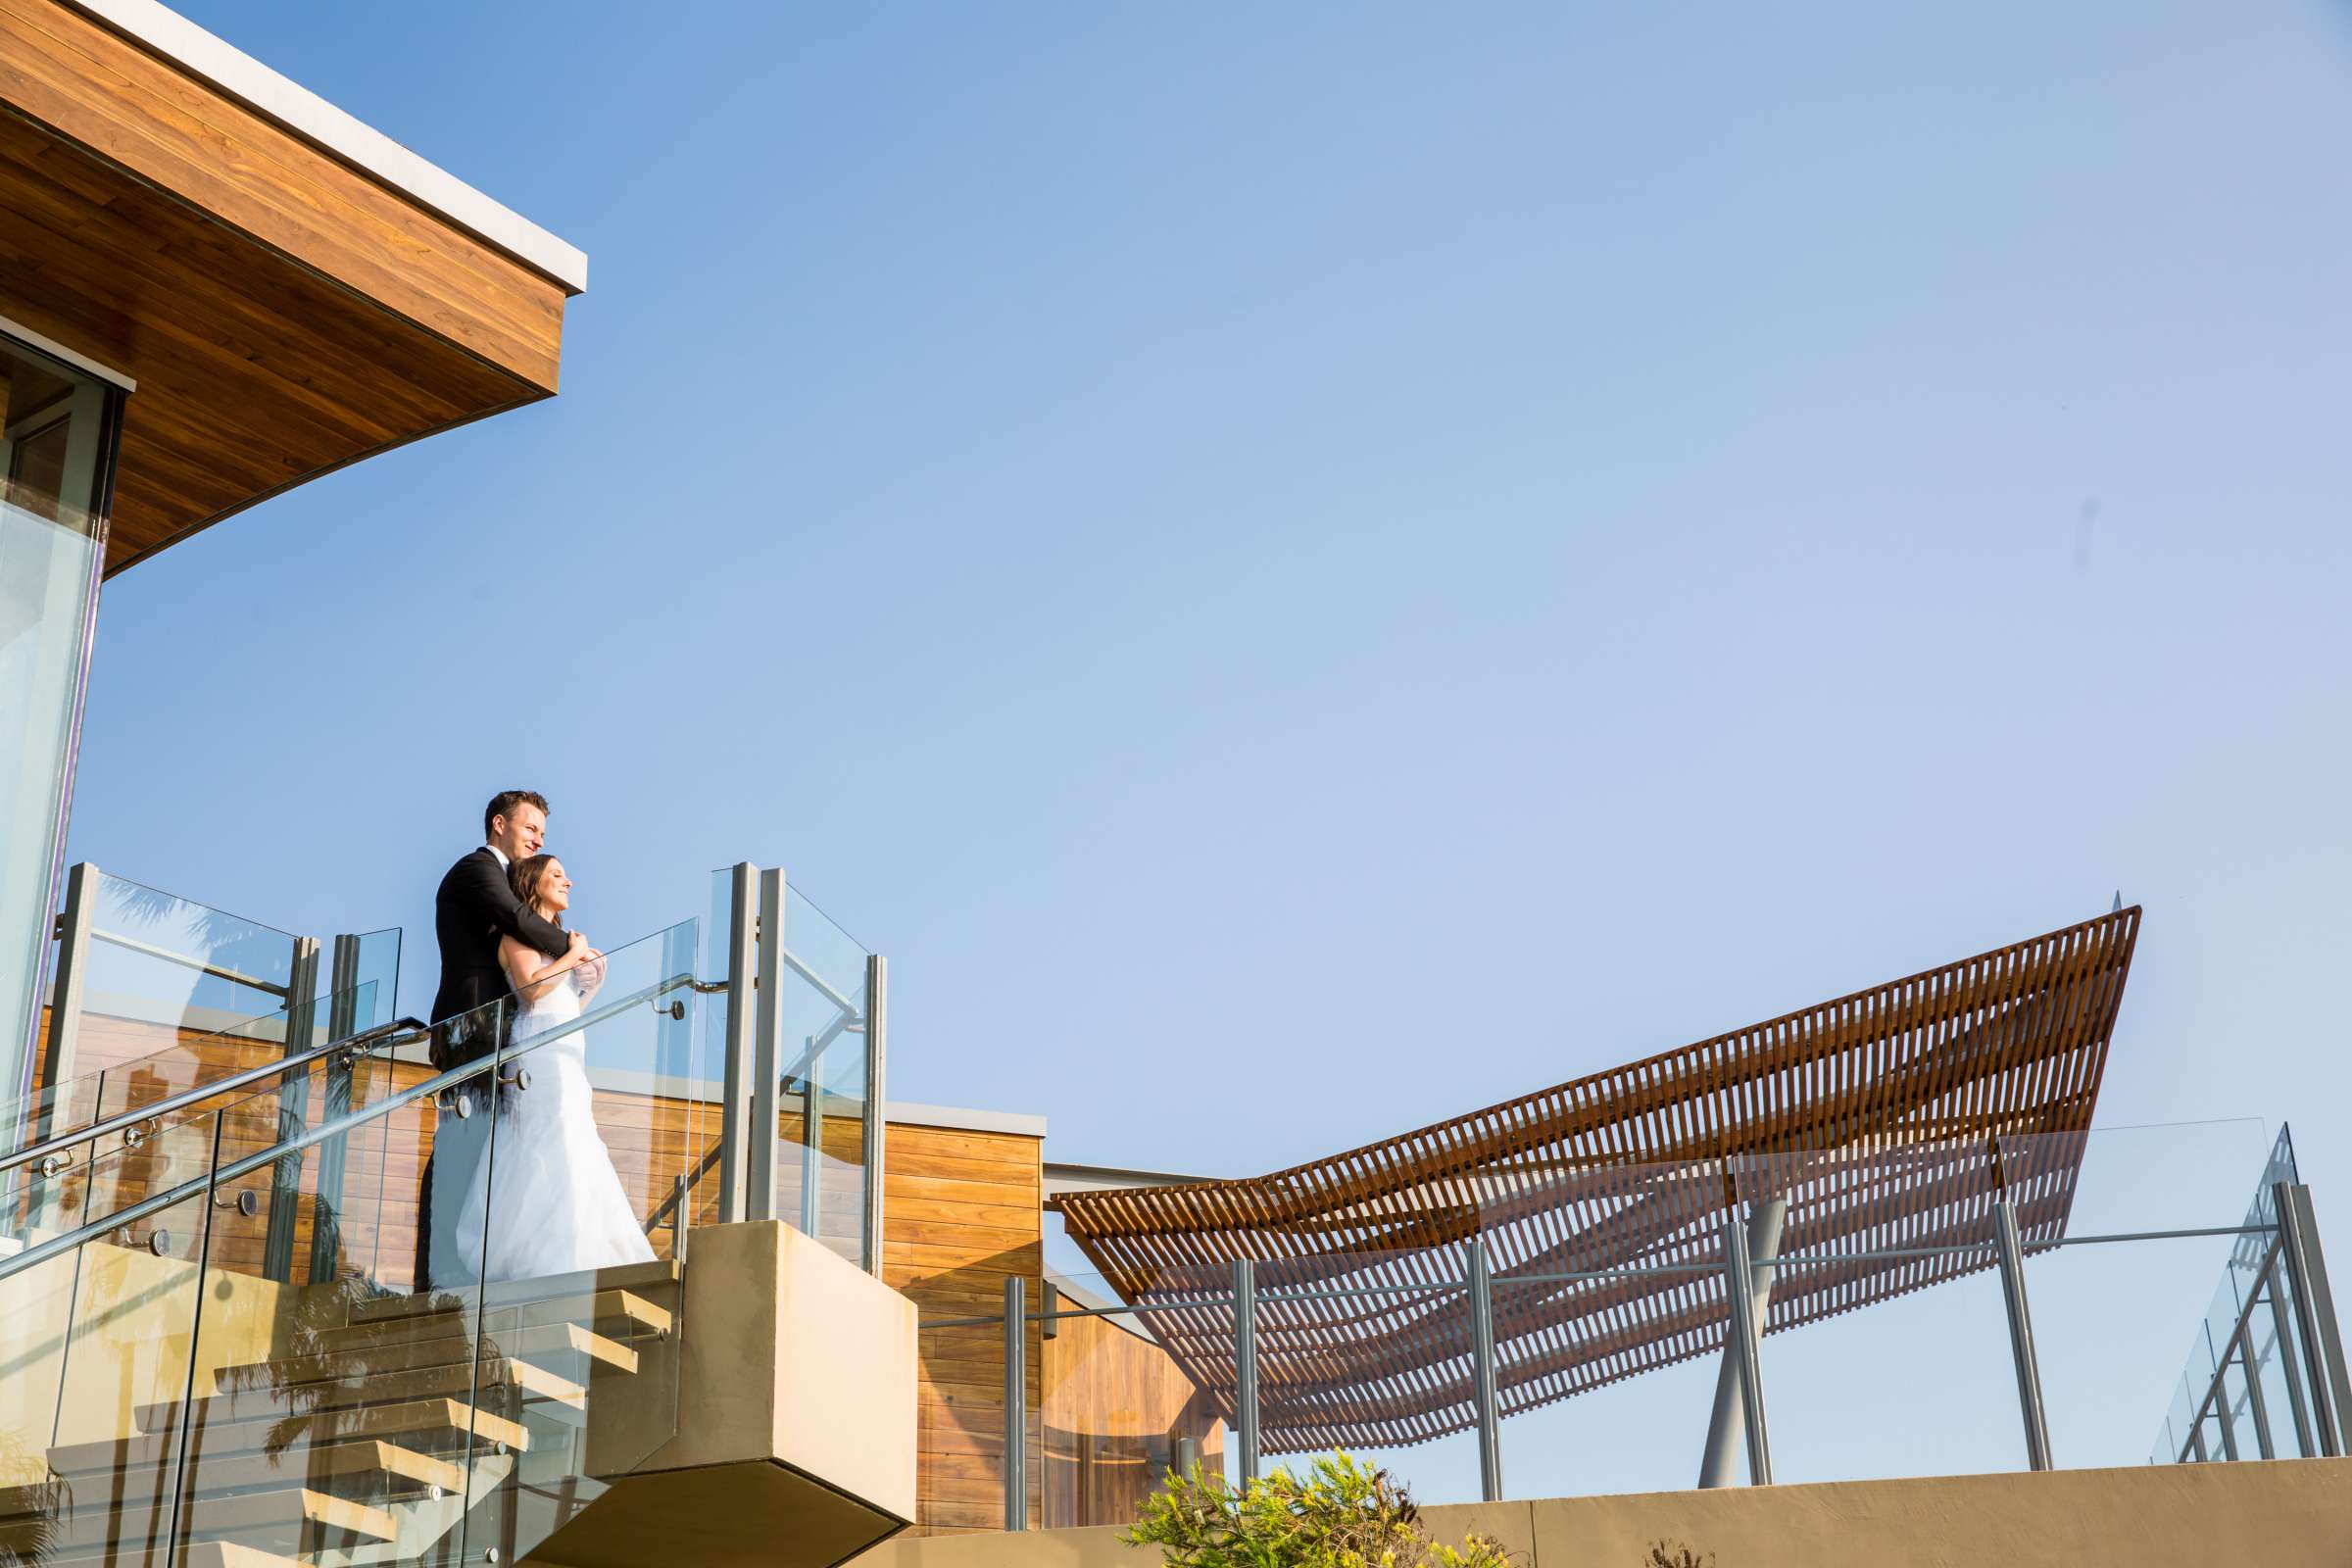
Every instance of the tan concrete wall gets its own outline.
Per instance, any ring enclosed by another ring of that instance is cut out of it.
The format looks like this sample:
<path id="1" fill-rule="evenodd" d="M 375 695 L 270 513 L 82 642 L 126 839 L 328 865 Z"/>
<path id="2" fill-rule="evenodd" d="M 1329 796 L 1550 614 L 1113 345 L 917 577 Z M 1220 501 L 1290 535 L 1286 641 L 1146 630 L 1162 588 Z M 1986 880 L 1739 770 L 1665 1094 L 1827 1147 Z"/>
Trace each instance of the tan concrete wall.
<path id="1" fill-rule="evenodd" d="M 901 1520 L 912 1520 L 916 1507 L 916 1307 L 907 1298 L 794 1229 L 771 1221 L 710 1226 L 693 1233 L 687 1267 L 675 1438 L 635 1469 L 640 1473 L 675 1471 L 751 1461 L 779 1461 Z"/>
<path id="2" fill-rule="evenodd" d="M 1642 1568 L 1649 1544 L 1660 1539 L 1688 1545 L 1724 1568 L 2069 1568 L 2113 1564 L 2138 1568 L 2208 1568 L 2236 1564 L 2352 1565 L 2352 1459 L 2178 1466 L 1740 1489 L 1428 1508 L 1424 1516 L 1439 1539 L 1452 1541 L 1473 1528 L 1499 1539 L 1526 1568 Z M 1124 1547 L 1113 1529 L 896 1540 L 856 1558 L 861 1568 L 1154 1568 L 1156 1555 Z"/>

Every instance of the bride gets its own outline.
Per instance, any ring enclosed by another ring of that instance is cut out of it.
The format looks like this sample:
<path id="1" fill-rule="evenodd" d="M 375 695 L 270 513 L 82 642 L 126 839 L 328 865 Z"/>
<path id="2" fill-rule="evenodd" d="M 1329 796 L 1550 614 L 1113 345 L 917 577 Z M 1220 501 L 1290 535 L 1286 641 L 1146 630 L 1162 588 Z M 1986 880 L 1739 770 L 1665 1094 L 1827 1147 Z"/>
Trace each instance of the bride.
<path id="1" fill-rule="evenodd" d="M 488 1180 L 477 1177 L 459 1216 L 459 1249 L 468 1275 L 486 1283 L 535 1278 L 655 1259 L 597 1128 L 585 1061 L 585 1031 L 575 1030 L 520 1055 L 515 1064 L 529 1072 L 528 1089 L 503 1084 L 491 1138 Z M 511 1031 L 509 1053 L 579 1017 L 605 977 L 602 956 L 585 948 L 554 960 L 509 937 L 501 940 L 499 957 L 522 1007 Z M 571 885 L 560 859 L 543 854 L 514 862 L 509 878 L 519 902 L 554 924 L 568 907 Z"/>

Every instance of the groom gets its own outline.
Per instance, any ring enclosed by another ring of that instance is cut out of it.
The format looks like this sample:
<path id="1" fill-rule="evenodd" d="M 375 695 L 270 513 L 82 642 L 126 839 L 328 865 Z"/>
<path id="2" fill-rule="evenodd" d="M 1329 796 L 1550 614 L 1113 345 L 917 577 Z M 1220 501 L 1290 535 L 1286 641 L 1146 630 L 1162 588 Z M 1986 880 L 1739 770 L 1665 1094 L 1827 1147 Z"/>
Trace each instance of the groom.
<path id="1" fill-rule="evenodd" d="M 440 983 L 432 1007 L 431 1062 L 436 1073 L 491 1054 L 511 1021 L 512 1007 L 489 1005 L 513 995 L 498 956 L 501 938 L 508 935 L 555 959 L 588 946 L 583 934 L 564 931 L 524 906 L 510 886 L 508 871 L 514 861 L 538 854 L 544 843 L 548 809 L 546 799 L 534 791 L 508 790 L 493 797 L 484 811 L 485 843 L 457 861 L 443 877 L 435 896 L 435 928 L 441 963 Z M 421 1179 L 414 1290 L 431 1289 L 436 1264 L 443 1273 L 457 1273 L 454 1224 L 487 1145 L 489 1097 L 486 1075 L 459 1087 L 473 1112 L 465 1118 L 447 1110 L 436 1118 L 435 1144 Z M 455 1278 L 443 1282 L 455 1286 L 473 1282 Z"/>

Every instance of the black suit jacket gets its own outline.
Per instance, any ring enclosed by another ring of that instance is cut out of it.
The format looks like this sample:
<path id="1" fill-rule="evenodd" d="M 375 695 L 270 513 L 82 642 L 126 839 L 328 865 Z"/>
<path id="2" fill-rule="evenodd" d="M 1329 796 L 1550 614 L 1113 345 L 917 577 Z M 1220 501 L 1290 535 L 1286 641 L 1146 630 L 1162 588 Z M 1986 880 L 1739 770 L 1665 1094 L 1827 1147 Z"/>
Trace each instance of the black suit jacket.
<path id="1" fill-rule="evenodd" d="M 569 947 L 568 933 L 520 905 L 496 855 L 485 845 L 458 860 L 443 877 L 435 897 L 435 927 L 441 964 L 440 982 L 432 1007 L 432 1021 L 437 1025 L 513 992 L 498 956 L 501 936 L 512 936 L 551 957 L 562 957 Z M 483 1031 L 435 1029 L 432 1047 L 434 1063 L 440 1070 L 487 1053 L 493 1042 Z"/>

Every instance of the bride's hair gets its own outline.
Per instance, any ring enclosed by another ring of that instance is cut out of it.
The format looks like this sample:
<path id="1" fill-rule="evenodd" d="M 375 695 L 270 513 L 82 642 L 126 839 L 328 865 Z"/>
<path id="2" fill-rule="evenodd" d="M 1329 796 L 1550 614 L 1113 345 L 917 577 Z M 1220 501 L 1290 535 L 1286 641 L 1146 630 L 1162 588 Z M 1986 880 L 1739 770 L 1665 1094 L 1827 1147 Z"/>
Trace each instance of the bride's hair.
<path id="1" fill-rule="evenodd" d="M 516 897 L 525 907 L 537 910 L 537 890 L 547 868 L 557 858 L 554 855 L 544 853 L 515 861 L 509 869 L 510 884 Z M 558 927 L 562 927 L 562 916 L 560 912 L 547 917 Z"/>

